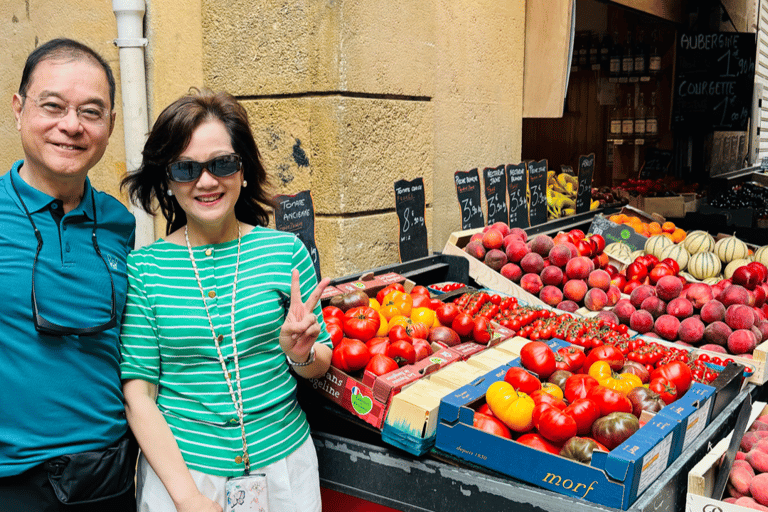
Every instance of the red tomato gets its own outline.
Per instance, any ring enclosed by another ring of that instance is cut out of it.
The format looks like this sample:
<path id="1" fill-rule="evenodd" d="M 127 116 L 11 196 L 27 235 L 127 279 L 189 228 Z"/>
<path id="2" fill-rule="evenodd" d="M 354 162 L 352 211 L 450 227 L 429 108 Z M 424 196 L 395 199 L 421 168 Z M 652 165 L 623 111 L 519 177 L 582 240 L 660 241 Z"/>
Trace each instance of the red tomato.
<path id="1" fill-rule="evenodd" d="M 340 323 L 335 321 L 331 323 L 326 323 L 326 329 L 329 334 L 334 348 L 340 343 L 344 336 L 343 330 Z"/>
<path id="2" fill-rule="evenodd" d="M 684 395 L 690 387 L 692 379 L 691 369 L 684 363 L 680 361 L 675 361 L 662 365 L 656 368 L 651 374 L 650 378 L 664 377 L 674 384 L 677 391 L 677 396 L 680 397 Z"/>
<path id="3" fill-rule="evenodd" d="M 526 368 L 538 374 L 540 379 L 547 379 L 556 369 L 556 360 L 554 351 L 544 342 L 532 341 L 522 347 L 520 354 L 521 363 Z"/>
<path id="4" fill-rule="evenodd" d="M 432 354 L 432 350 L 431 346 L 427 340 L 422 338 L 413 338 L 413 345 L 416 355 L 416 361 L 419 361 L 431 355 Z"/>
<path id="5" fill-rule="evenodd" d="M 404 340 L 412 344 L 412 336 L 409 335 L 406 327 L 402 325 L 395 325 L 389 330 L 388 335 L 389 339 L 393 342 L 399 340 Z"/>
<path id="6" fill-rule="evenodd" d="M 595 378 L 585 374 L 577 374 L 570 377 L 566 380 L 564 391 L 564 397 L 569 403 L 573 403 L 577 399 L 582 398 L 586 398 L 591 389 L 600 386 Z"/>
<path id="7" fill-rule="evenodd" d="M 648 388 L 658 394 L 664 402 L 667 405 L 675 401 L 678 397 L 677 391 L 675 385 L 667 379 L 662 377 L 651 378 Z"/>
<path id="8" fill-rule="evenodd" d="M 597 361 L 607 361 L 613 371 L 619 371 L 624 365 L 624 356 L 620 349 L 612 345 L 601 345 L 589 351 L 589 354 L 587 355 L 582 367 L 582 371 L 587 372 L 593 363 Z"/>
<path id="9" fill-rule="evenodd" d="M 541 388 L 541 382 L 533 375 L 531 373 L 520 367 L 512 367 L 505 374 L 504 380 L 513 386 L 516 391 L 525 393 L 530 395 L 534 391 Z"/>
<path id="10" fill-rule="evenodd" d="M 453 303 L 442 303 L 441 306 L 436 309 L 436 314 L 441 325 L 447 326 L 451 326 L 453 321 L 460 312 L 459 308 Z"/>
<path id="11" fill-rule="evenodd" d="M 328 323 L 330 319 L 335 319 L 339 321 L 339 322 L 343 322 L 344 318 L 344 312 L 340 308 L 333 306 L 327 306 L 322 309 L 322 313 L 325 321 Z"/>
<path id="12" fill-rule="evenodd" d="M 414 309 L 420 307 L 425 307 L 429 308 L 431 301 L 429 295 L 418 295 L 420 294 L 412 295 L 413 299 L 413 304 L 412 308 Z"/>
<path id="13" fill-rule="evenodd" d="M 357 307 L 351 309 L 345 313 L 345 317 L 343 325 L 344 332 L 348 337 L 360 340 L 364 342 L 374 337 L 379 329 L 381 319 L 378 311 L 370 307 Z"/>
<path id="14" fill-rule="evenodd" d="M 414 346 L 410 342 L 403 340 L 397 340 L 390 343 L 389 350 L 389 356 L 397 362 L 399 366 L 414 364 L 416 360 L 416 354 Z"/>
<path id="15" fill-rule="evenodd" d="M 578 398 L 565 408 L 564 413 L 570 415 L 575 421 L 577 425 L 577 435 L 585 435 L 591 432 L 592 423 L 600 417 L 600 408 L 594 401 L 588 398 Z"/>
<path id="16" fill-rule="evenodd" d="M 410 324 L 406 326 L 406 330 L 407 334 L 414 338 L 421 338 L 426 339 L 429 334 L 429 327 L 422 322 L 417 321 Z"/>
<path id="17" fill-rule="evenodd" d="M 561 448 L 547 440 L 539 434 L 533 433 L 527 433 L 517 438 L 515 441 L 522 444 L 535 449 L 541 451 L 557 455 L 559 455 Z"/>
<path id="18" fill-rule="evenodd" d="M 347 373 L 357 371 L 363 369 L 367 364 L 370 359 L 370 353 L 366 345 L 361 341 L 356 339 L 344 338 L 334 350 L 333 349 L 331 364 L 337 368 Z"/>
<path id="19" fill-rule="evenodd" d="M 404 286 L 399 283 L 396 283 L 388 285 L 377 293 L 376 298 L 379 303 L 382 304 L 384 303 L 384 297 L 392 291 L 396 290 L 404 293 L 405 291 Z"/>
<path id="20" fill-rule="evenodd" d="M 558 369 L 563 369 L 575 373 L 579 371 L 582 367 L 586 358 L 584 351 L 572 346 L 570 347 L 563 347 L 559 349 L 556 354 L 557 366 Z"/>
<path id="21" fill-rule="evenodd" d="M 649 274 L 651 284 L 655 285 L 661 277 L 670 276 L 676 275 L 675 274 L 674 270 L 665 264 L 661 263 L 653 267 Z"/>
<path id="22" fill-rule="evenodd" d="M 541 404 L 534 407 L 533 417 L 534 425 L 542 436 L 546 439 L 554 443 L 561 443 L 576 435 L 577 431 L 577 423 L 573 418 L 554 406 L 547 404 Z"/>
<path id="23" fill-rule="evenodd" d="M 530 393 L 531 397 L 537 405 L 541 403 L 545 403 L 553 406 L 561 410 L 565 409 L 566 405 L 564 401 L 549 393 L 548 393 L 542 389 L 538 389 Z"/>
<path id="24" fill-rule="evenodd" d="M 493 412 L 491 411 L 490 407 L 487 403 L 483 403 L 477 410 L 477 412 L 490 416 L 493 416 Z"/>
<path id="25" fill-rule="evenodd" d="M 498 436 L 508 439 L 512 438 L 510 430 L 500 421 L 494 417 L 480 412 L 475 412 L 473 419 L 473 427 Z"/>
<path id="26" fill-rule="evenodd" d="M 374 354 L 369 361 L 365 368 L 365 371 L 369 371 L 375 375 L 380 376 L 398 369 L 399 367 L 396 361 L 386 355 L 380 354 Z"/>
<path id="27" fill-rule="evenodd" d="M 605 416 L 613 412 L 619 412 L 632 413 L 633 408 L 630 400 L 622 393 L 598 385 L 590 390 L 586 397 L 596 402 L 600 410 L 600 417 Z"/>
<path id="28" fill-rule="evenodd" d="M 648 274 L 648 270 L 646 266 L 641 262 L 635 261 L 628 266 L 626 270 L 626 275 L 628 280 L 633 281 L 631 280 L 642 281 Z"/>
<path id="29" fill-rule="evenodd" d="M 475 342 L 480 344 L 487 345 L 491 338 L 493 333 L 489 320 L 483 316 L 479 316 L 474 319 L 474 325 L 472 333 L 472 337 Z"/>
<path id="30" fill-rule="evenodd" d="M 372 356 L 375 354 L 389 355 L 389 351 L 390 339 L 386 337 L 374 337 L 366 342 L 366 346 L 368 347 L 369 351 Z"/>
<path id="31" fill-rule="evenodd" d="M 465 338 L 469 337 L 471 335 L 474 328 L 474 322 L 473 317 L 465 313 L 461 313 L 456 316 L 451 325 L 451 327 L 460 337 Z"/>
<path id="32" fill-rule="evenodd" d="M 412 296 L 419 295 L 426 295 L 427 297 L 431 296 L 429 291 L 425 286 L 417 285 L 411 289 L 410 293 Z"/>
<path id="33" fill-rule="evenodd" d="M 440 307 L 443 303 L 440 299 L 434 298 L 432 298 L 428 307 L 433 310 L 435 310 Z"/>

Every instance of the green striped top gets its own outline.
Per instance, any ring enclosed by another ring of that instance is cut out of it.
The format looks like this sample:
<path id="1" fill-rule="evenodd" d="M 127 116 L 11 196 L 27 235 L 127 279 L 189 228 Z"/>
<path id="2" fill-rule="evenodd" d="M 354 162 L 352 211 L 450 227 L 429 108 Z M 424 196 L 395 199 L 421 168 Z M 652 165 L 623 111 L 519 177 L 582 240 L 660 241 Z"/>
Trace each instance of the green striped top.
<path id="1" fill-rule="evenodd" d="M 242 451 L 241 429 L 218 357 L 209 323 L 187 248 L 161 240 L 129 254 L 127 263 L 129 284 L 121 336 L 121 379 L 142 379 L 158 386 L 157 404 L 175 436 L 184 459 L 190 468 L 212 475 L 235 476 L 242 474 L 245 465 L 234 460 Z M 299 269 L 302 295 L 305 301 L 317 283 L 314 266 L 304 245 L 295 235 L 257 226 L 243 236 L 237 287 L 236 330 L 247 437 L 251 467 L 255 469 L 284 458 L 300 446 L 310 433 L 306 418 L 296 400 L 296 382 L 277 340 L 285 314 L 278 290 L 290 296 L 291 270 Z M 194 247 L 193 251 L 216 333 L 224 336 L 220 346 L 235 388 L 235 370 L 230 332 L 231 296 L 237 252 L 237 239 L 226 243 Z M 318 340 L 330 346 L 330 339 L 322 319 L 320 303 L 314 310 L 323 328 Z"/>

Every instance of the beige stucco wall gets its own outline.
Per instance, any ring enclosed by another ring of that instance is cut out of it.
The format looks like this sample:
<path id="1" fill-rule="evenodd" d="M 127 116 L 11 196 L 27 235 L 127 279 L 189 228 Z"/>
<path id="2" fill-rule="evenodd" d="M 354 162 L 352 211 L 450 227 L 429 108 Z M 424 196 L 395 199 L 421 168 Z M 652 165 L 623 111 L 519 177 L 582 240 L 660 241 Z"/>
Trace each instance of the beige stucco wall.
<path id="1" fill-rule="evenodd" d="M 316 236 L 324 276 L 337 277 L 398 261 L 397 218 L 394 212 L 394 181 L 419 177 L 424 178 L 430 251 L 440 251 L 451 232 L 461 229 L 453 177 L 454 171 L 516 162 L 520 160 L 525 0 L 404 0 L 394 5 L 376 0 L 178 0 L 172 2 L 153 0 L 147 2 L 146 35 L 149 41 L 146 51 L 150 124 L 164 107 L 193 85 L 226 90 L 238 96 L 246 107 L 276 195 L 312 190 L 316 213 Z M 42 1 L 39 5 L 19 0 L 0 5 L 0 33 L 9 43 L 10 59 L 4 59 L 0 88 L 9 103 L 27 54 L 34 46 L 36 35 L 41 41 L 60 34 L 60 27 L 68 27 L 65 35 L 80 39 L 104 54 L 118 73 L 117 51 L 111 43 L 117 34 L 110 3 L 104 0 Z M 118 98 L 118 124 L 104 162 L 92 173 L 95 184 L 115 194 L 124 168 L 122 131 Z M 18 138 L 9 108 L 7 116 L 0 117 L 0 152 L 8 166 L 20 153 Z M 162 235 L 162 222 L 157 222 L 157 236 Z"/>

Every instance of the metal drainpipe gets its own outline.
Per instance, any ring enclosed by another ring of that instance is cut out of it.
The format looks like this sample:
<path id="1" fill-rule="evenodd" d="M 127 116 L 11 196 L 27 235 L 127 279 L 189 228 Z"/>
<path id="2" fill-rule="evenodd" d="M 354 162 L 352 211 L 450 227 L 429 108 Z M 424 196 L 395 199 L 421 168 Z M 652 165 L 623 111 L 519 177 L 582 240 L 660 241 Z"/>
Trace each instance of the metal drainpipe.
<path id="1" fill-rule="evenodd" d="M 143 18 L 145 11 L 145 0 L 113 0 L 112 4 L 117 23 L 118 37 L 114 42 L 119 51 L 126 167 L 129 173 L 138 169 L 142 160 L 142 152 L 149 126 L 147 108 L 147 91 L 145 71 L 144 49 L 148 41 L 143 36 Z M 155 239 L 153 217 L 139 207 L 132 204 L 130 209 L 136 219 L 136 248 L 151 244 Z"/>

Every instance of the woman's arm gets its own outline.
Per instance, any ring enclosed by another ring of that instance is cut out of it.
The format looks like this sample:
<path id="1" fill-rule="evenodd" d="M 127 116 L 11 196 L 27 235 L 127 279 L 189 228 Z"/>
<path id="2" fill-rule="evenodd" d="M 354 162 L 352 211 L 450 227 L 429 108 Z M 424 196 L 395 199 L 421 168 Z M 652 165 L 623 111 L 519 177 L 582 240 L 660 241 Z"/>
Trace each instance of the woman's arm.
<path id="1" fill-rule="evenodd" d="M 222 507 L 200 493 L 182 456 L 176 440 L 155 401 L 157 386 L 146 381 L 137 379 L 123 381 L 123 390 L 126 404 L 125 406 L 128 423 L 141 448 L 143 454 L 165 487 L 173 501 L 178 512 L 222 512 Z"/>

